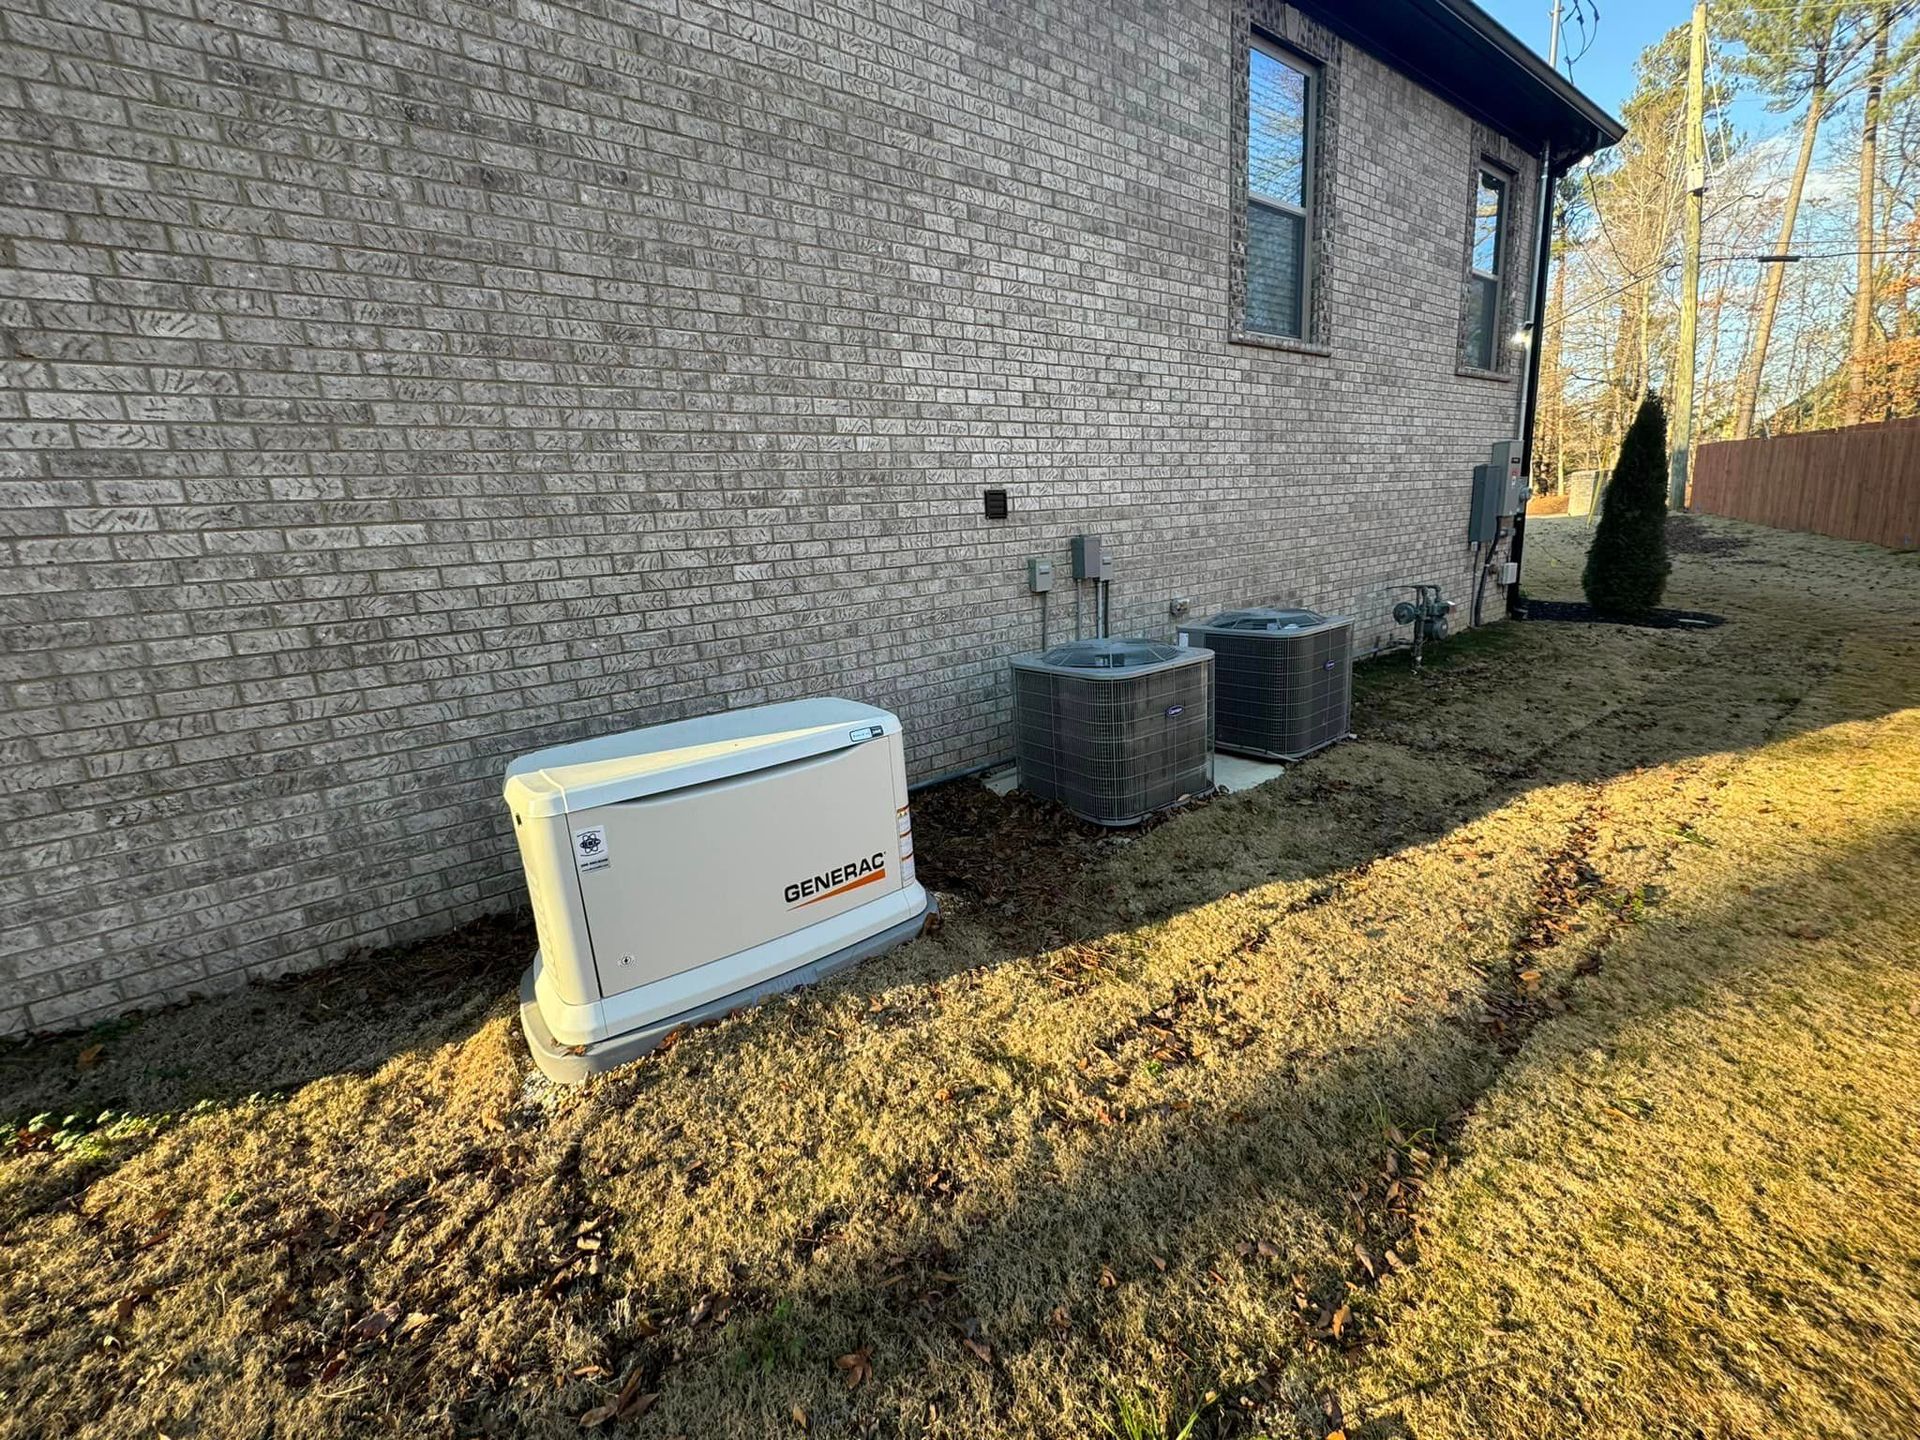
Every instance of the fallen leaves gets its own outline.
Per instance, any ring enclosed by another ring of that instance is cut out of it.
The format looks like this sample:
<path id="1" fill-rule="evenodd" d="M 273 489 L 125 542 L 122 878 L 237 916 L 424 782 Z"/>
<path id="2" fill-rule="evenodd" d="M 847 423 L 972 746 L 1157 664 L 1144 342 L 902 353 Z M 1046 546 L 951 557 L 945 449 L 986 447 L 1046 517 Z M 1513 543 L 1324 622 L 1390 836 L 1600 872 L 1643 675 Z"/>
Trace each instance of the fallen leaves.
<path id="1" fill-rule="evenodd" d="M 131 1317 L 138 1306 L 151 1300 L 157 1291 L 153 1285 L 140 1285 L 123 1294 L 113 1305 L 114 1324 L 124 1325 Z"/>
<path id="2" fill-rule="evenodd" d="M 638 1419 L 649 1411 L 660 1398 L 659 1392 L 643 1392 L 641 1388 L 645 1377 L 645 1370 L 636 1367 L 631 1373 L 614 1399 L 610 1402 L 592 1408 L 581 1414 L 579 1422 L 582 1428 L 594 1428 L 610 1420 L 624 1422 Z"/>
<path id="3" fill-rule="evenodd" d="M 837 1357 L 835 1364 L 842 1374 L 843 1381 L 849 1391 L 855 1390 L 872 1377 L 873 1373 L 871 1346 L 862 1348 Z"/>
<path id="4" fill-rule="evenodd" d="M 76 1065 L 78 1069 L 85 1070 L 93 1068 L 98 1065 L 104 1054 L 104 1044 L 97 1043 L 80 1050 L 76 1057 Z"/>
<path id="5" fill-rule="evenodd" d="M 382 1336 L 400 1316 L 401 1308 L 396 1302 L 367 1313 L 347 1329 L 344 1337 L 351 1341 L 368 1341 L 375 1340 Z"/>

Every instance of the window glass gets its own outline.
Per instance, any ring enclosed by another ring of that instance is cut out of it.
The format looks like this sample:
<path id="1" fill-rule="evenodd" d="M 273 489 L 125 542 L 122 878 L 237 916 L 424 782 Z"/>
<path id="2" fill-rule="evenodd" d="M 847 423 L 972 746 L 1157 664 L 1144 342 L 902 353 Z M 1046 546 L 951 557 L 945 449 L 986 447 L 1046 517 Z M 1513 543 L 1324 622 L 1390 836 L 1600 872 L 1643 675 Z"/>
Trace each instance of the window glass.
<path id="1" fill-rule="evenodd" d="M 1498 281 L 1490 277 L 1475 275 L 1468 277 L 1468 308 L 1467 357 L 1470 365 L 1483 370 L 1492 370 L 1495 364 L 1498 317 Z"/>
<path id="2" fill-rule="evenodd" d="M 1305 208 L 1307 178 L 1308 74 L 1258 47 L 1250 48 L 1248 156 L 1248 181 L 1251 194 L 1284 204 Z"/>
<path id="3" fill-rule="evenodd" d="M 1244 328 L 1251 332 L 1303 339 L 1310 270 L 1308 248 L 1312 155 L 1313 72 L 1307 63 L 1286 59 L 1257 40 L 1249 46 L 1247 184 L 1247 239 Z"/>
<path id="4" fill-rule="evenodd" d="M 1466 281 L 1467 326 L 1466 361 L 1475 368 L 1492 371 L 1497 361 L 1500 312 L 1500 270 L 1504 237 L 1504 212 L 1507 189 L 1505 178 L 1483 168 L 1478 174 L 1472 223 L 1470 271 Z"/>
<path id="5" fill-rule="evenodd" d="M 1255 203 L 1248 206 L 1248 249 L 1246 265 L 1246 329 L 1260 333 L 1297 337 L 1302 334 L 1301 305 L 1304 282 L 1304 216 Z"/>
<path id="6" fill-rule="evenodd" d="M 1479 177 L 1474 222 L 1472 269 L 1481 274 L 1498 275 L 1499 271 L 1504 202 L 1506 186 L 1502 178 L 1482 170 Z"/>

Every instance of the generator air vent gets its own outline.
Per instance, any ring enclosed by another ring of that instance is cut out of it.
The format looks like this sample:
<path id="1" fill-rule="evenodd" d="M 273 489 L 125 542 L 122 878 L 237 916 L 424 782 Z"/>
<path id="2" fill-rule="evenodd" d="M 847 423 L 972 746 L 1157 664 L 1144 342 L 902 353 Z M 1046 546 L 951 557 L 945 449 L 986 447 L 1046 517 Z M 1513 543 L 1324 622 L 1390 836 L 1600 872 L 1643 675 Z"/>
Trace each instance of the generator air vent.
<path id="1" fill-rule="evenodd" d="M 1215 655 L 1215 740 L 1220 749 L 1267 758 L 1297 760 L 1346 736 L 1351 730 L 1352 621 L 1304 610 L 1250 609 L 1222 612 L 1202 624 L 1180 628 L 1181 644 L 1204 647 Z"/>
<path id="2" fill-rule="evenodd" d="M 1158 810 L 1212 789 L 1212 657 L 1206 649 L 1182 649 L 1141 638 L 1080 640 L 1012 659 L 1016 757 L 1022 789 L 1059 802 L 1084 819 L 1112 827 L 1134 824 Z"/>

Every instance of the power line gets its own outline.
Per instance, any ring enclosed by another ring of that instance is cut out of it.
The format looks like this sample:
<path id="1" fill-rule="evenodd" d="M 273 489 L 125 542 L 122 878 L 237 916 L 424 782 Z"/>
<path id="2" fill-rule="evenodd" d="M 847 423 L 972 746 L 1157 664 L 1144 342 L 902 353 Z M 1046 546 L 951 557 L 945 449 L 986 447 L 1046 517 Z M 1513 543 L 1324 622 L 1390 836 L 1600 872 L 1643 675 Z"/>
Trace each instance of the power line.
<path id="1" fill-rule="evenodd" d="M 1664 260 L 1628 276 L 1619 284 L 1599 295 L 1588 297 L 1577 305 L 1565 308 L 1557 318 L 1560 323 L 1610 300 L 1663 273 L 1679 268 L 1679 260 Z M 1857 258 L 1860 254 L 1885 255 L 1920 255 L 1920 246 L 1887 248 L 1875 246 L 1871 251 L 1853 250 L 1800 253 L 1799 259 Z M 1701 264 L 1722 264 L 1749 261 L 1759 263 L 1760 256 L 1744 253 L 1702 256 Z"/>
<path id="2" fill-rule="evenodd" d="M 1561 31 L 1564 36 L 1568 18 L 1578 27 L 1581 35 L 1581 43 L 1577 51 L 1569 48 L 1564 51 L 1563 58 L 1569 79 L 1573 79 L 1574 67 L 1589 52 L 1596 41 L 1600 16 L 1598 4 L 1590 0 L 1571 0 L 1571 7 L 1567 16 L 1562 19 Z M 1591 25 L 1588 19 L 1589 11 L 1591 15 Z"/>
<path id="3" fill-rule="evenodd" d="M 1897 255 L 1920 254 L 1920 246 L 1904 247 L 1885 247 L 1877 245 L 1868 250 L 1857 249 L 1815 252 L 1790 252 L 1799 260 L 1838 258 L 1856 258 L 1862 254 L 1877 255 Z M 1749 253 L 1709 257 L 1716 263 L 1726 263 L 1747 260 L 1759 261 L 1761 257 Z"/>

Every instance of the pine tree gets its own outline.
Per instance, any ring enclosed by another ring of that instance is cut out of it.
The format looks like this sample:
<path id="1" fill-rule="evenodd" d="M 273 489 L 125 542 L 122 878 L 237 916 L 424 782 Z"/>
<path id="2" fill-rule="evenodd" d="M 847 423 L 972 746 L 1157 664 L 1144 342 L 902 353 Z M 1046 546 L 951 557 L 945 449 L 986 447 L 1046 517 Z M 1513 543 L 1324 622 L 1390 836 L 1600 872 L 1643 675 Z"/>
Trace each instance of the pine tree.
<path id="1" fill-rule="evenodd" d="M 1583 588 L 1590 604 L 1601 615 L 1632 619 L 1642 617 L 1659 604 L 1670 569 L 1665 540 L 1667 462 L 1665 409 L 1657 394 L 1645 398 L 1622 444 L 1620 454 L 1604 496 L 1602 510 L 1583 574 Z"/>

